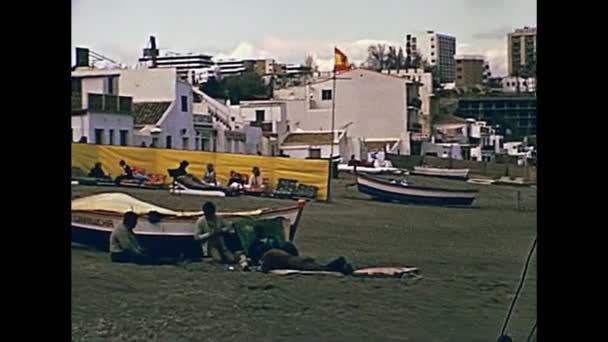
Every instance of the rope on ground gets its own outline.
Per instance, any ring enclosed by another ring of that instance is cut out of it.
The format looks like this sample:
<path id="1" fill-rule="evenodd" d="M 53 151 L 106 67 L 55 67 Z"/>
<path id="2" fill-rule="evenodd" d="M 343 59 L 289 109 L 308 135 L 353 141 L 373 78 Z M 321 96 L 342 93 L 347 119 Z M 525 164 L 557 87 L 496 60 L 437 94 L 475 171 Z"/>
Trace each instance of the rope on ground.
<path id="1" fill-rule="evenodd" d="M 535 238 L 529 252 L 521 275 L 519 284 L 510 306 L 506 317 L 499 336 L 503 336 L 506 329 L 510 320 L 514 307 L 524 283 L 530 261 L 537 244 L 537 236 Z"/>
<path id="2" fill-rule="evenodd" d="M 527 342 L 531 342 L 534 335 L 536 331 L 537 327 L 537 322 L 535 322 L 528 336 L 527 341 Z"/>

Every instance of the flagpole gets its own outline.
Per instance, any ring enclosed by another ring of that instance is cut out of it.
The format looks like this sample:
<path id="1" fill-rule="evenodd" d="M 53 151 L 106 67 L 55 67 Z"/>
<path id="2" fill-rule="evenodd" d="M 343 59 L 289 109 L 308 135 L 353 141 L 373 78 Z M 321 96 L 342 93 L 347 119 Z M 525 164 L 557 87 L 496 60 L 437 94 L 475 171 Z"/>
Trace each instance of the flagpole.
<path id="1" fill-rule="evenodd" d="M 332 108 L 331 127 L 332 137 L 330 151 L 330 159 L 333 163 L 334 140 L 335 142 L 335 105 L 336 83 L 336 75 L 335 66 L 334 69 L 333 74 L 332 81 L 333 79 L 332 94 Z"/>

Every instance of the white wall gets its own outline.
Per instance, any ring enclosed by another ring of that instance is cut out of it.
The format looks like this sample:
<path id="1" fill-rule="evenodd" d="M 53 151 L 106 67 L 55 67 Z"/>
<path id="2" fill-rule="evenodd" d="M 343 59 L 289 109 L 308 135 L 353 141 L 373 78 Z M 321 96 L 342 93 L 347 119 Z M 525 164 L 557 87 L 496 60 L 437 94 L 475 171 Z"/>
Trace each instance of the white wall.
<path id="1" fill-rule="evenodd" d="M 175 93 L 177 78 L 176 69 L 171 68 L 143 69 L 130 69 L 120 70 L 119 86 L 119 94 L 122 96 L 132 96 L 134 102 L 159 101 L 171 101 L 175 99 Z"/>
<path id="2" fill-rule="evenodd" d="M 192 94 L 191 85 L 185 82 L 177 81 L 175 83 L 174 100 L 167 113 L 159 120 L 158 125 L 162 130 L 160 142 L 162 147 L 166 147 L 166 136 L 170 135 L 172 138 L 172 149 L 195 150 L 194 139 L 196 135 L 194 128 L 192 114 Z M 182 111 L 181 104 L 181 96 L 186 96 L 188 105 L 187 111 Z M 183 138 L 188 137 L 188 146 L 183 146 Z M 182 134 L 182 129 L 186 129 L 186 133 Z"/>
<path id="3" fill-rule="evenodd" d="M 90 78 L 81 78 L 81 89 L 83 105 L 83 108 L 88 108 L 88 94 L 90 93 L 99 94 L 103 94 L 105 91 L 105 83 L 106 77 L 92 77 Z"/>
<path id="4" fill-rule="evenodd" d="M 350 78 L 350 80 L 337 80 L 335 97 L 336 101 L 335 118 L 335 130 L 353 121 L 348 128 L 348 136 L 355 138 L 375 138 L 398 137 L 407 129 L 406 94 L 405 79 L 380 74 L 369 70 L 356 69 L 342 74 L 341 78 Z M 327 80 L 310 86 L 294 87 L 275 91 L 275 98 L 287 101 L 287 115 L 292 131 L 298 127 L 304 130 L 331 130 L 331 101 L 321 101 L 321 90 L 332 88 L 332 80 Z M 320 101 L 325 109 L 308 109 L 308 102 L 309 94 Z"/>
<path id="5" fill-rule="evenodd" d="M 101 113 L 88 113 L 84 115 L 72 116 L 73 141 L 78 142 L 83 135 L 86 136 L 89 143 L 96 143 L 95 138 L 95 129 L 103 129 L 104 131 L 103 144 L 108 145 L 110 144 L 110 130 L 114 131 L 114 138 L 113 145 L 120 145 L 120 130 L 128 130 L 127 139 L 127 145 L 134 146 L 135 142 L 133 136 L 133 117 L 128 115 Z"/>

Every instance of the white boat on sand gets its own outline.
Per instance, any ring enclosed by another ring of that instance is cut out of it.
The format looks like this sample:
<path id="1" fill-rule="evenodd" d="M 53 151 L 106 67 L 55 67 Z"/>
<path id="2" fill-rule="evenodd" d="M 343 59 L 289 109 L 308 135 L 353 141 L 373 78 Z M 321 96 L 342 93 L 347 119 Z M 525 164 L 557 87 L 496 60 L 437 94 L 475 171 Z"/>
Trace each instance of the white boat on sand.
<path id="1" fill-rule="evenodd" d="M 468 179 L 469 169 L 461 169 L 441 168 L 437 168 L 422 166 L 415 166 L 413 171 L 411 173 L 415 175 L 429 176 L 446 178 L 459 179 Z"/>

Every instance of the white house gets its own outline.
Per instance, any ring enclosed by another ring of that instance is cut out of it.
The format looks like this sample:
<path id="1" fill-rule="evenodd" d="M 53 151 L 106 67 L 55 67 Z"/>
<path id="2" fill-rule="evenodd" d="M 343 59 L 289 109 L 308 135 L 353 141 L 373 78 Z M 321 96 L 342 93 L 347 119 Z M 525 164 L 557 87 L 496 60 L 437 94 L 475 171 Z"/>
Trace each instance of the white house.
<path id="1" fill-rule="evenodd" d="M 198 123 L 195 125 L 205 139 L 210 139 L 211 150 L 219 152 L 251 154 L 257 154 L 262 148 L 262 128 L 252 126 L 242 118 L 238 109 L 231 107 L 229 103 L 225 104 L 209 96 L 196 88 L 192 89 L 196 97 L 194 117 Z M 212 125 L 205 127 L 201 120 L 212 121 Z M 205 118 L 209 114 L 211 118 Z M 211 127 L 211 131 L 207 130 Z"/>
<path id="2" fill-rule="evenodd" d="M 262 134 L 262 147 L 258 150 L 264 155 L 269 155 L 273 156 L 279 154 L 279 144 L 285 138 L 289 131 L 289 125 L 287 119 L 287 105 L 284 101 L 264 100 L 258 101 L 241 101 L 239 105 L 230 107 L 239 112 L 241 121 L 245 124 L 253 127 L 257 127 L 261 128 Z"/>
<path id="3" fill-rule="evenodd" d="M 518 77 L 508 76 L 510 77 L 505 77 L 501 79 L 502 91 L 505 92 L 518 92 L 518 82 L 519 84 L 519 92 L 525 93 L 526 92 L 536 92 L 536 79 L 532 77 L 533 78 L 528 78 Z"/>
<path id="4" fill-rule="evenodd" d="M 136 131 L 134 137 L 136 146 L 144 145 L 153 147 L 192 150 L 196 150 L 195 141 L 196 133 L 194 129 L 192 111 L 193 96 L 190 83 L 178 79 L 176 68 L 160 68 L 154 69 L 143 68 L 137 69 L 120 70 L 120 94 L 133 97 L 133 114 Z"/>
<path id="5" fill-rule="evenodd" d="M 335 158 L 340 157 L 345 158 L 348 154 L 347 140 L 346 131 L 342 130 L 336 130 L 333 135 L 331 131 L 311 131 L 297 130 L 297 131 L 289 133 L 280 145 L 280 148 L 283 154 L 293 158 L 304 159 L 308 158 L 312 159 L 327 158 L 331 156 Z M 332 152 L 332 140 L 334 145 Z"/>
<path id="6" fill-rule="evenodd" d="M 410 81 L 419 82 L 420 84 L 420 96 L 421 104 L 419 122 L 421 125 L 421 129 L 420 133 L 413 133 L 412 136 L 413 140 L 429 140 L 432 132 L 431 115 L 431 100 L 434 95 L 433 86 L 433 76 L 431 72 L 425 72 L 424 69 L 418 68 L 407 68 L 409 69 L 393 70 L 382 70 L 382 74 L 387 74 L 403 78 Z"/>
<path id="7" fill-rule="evenodd" d="M 80 141 L 89 143 L 126 146 L 133 144 L 133 131 L 132 98 L 127 96 L 118 96 L 119 90 L 119 81 L 120 73 L 114 70 L 99 70 L 87 68 L 78 68 L 72 72 L 72 95 L 71 118 L 72 141 L 76 142 Z"/>
<path id="8" fill-rule="evenodd" d="M 335 96 L 335 120 L 334 129 L 348 130 L 348 155 L 353 154 L 360 159 L 362 155 L 360 141 L 371 138 L 399 138 L 400 154 L 410 154 L 410 132 L 420 132 L 418 117 L 420 109 L 418 84 L 398 77 L 363 69 L 355 69 L 340 74 L 336 82 L 336 94 L 333 93 L 333 83 L 331 79 L 322 80 L 301 86 L 275 90 L 274 99 L 284 101 L 287 105 L 287 118 L 291 126 L 310 131 L 331 131 L 332 117 L 332 100 Z"/>
<path id="9" fill-rule="evenodd" d="M 422 147 L 422 155 L 435 154 L 439 157 L 448 158 L 451 153 L 453 159 L 461 159 L 482 161 L 483 160 L 491 160 L 494 155 L 500 152 L 501 148 L 502 136 L 498 135 L 495 129 L 487 124 L 485 121 L 477 121 L 474 119 L 465 119 L 454 116 L 445 116 L 436 121 L 433 126 L 433 134 L 431 143 L 424 143 Z"/>

